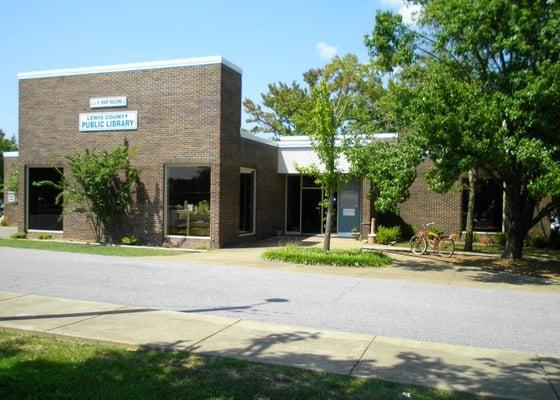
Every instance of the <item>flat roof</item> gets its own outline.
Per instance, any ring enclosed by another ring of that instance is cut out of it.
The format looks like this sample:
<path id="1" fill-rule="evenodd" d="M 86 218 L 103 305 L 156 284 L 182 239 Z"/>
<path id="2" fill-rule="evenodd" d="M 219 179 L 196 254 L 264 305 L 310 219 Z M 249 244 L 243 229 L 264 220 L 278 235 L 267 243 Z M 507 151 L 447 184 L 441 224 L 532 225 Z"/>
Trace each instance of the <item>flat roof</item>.
<path id="1" fill-rule="evenodd" d="M 305 135 L 283 136 L 278 136 L 277 139 L 269 139 L 258 136 L 253 133 L 242 128 L 240 133 L 242 137 L 247 139 L 252 140 L 280 148 L 312 148 L 312 141 L 310 137 Z M 393 139 L 398 137 L 398 133 L 392 132 L 379 132 L 381 133 L 376 133 L 371 136 L 374 140 Z M 338 135 L 335 142 L 338 144 L 342 143 L 343 137 Z"/>
<path id="2" fill-rule="evenodd" d="M 221 56 L 209 56 L 207 57 L 202 57 L 181 59 L 158 61 L 145 62 L 99 66 L 47 70 L 27 72 L 22 72 L 17 74 L 18 79 L 28 79 L 53 77 L 79 75 L 105 73 L 143 70 L 178 67 L 203 65 L 218 64 L 222 64 L 227 66 L 242 75 L 242 70 L 240 67 Z"/>

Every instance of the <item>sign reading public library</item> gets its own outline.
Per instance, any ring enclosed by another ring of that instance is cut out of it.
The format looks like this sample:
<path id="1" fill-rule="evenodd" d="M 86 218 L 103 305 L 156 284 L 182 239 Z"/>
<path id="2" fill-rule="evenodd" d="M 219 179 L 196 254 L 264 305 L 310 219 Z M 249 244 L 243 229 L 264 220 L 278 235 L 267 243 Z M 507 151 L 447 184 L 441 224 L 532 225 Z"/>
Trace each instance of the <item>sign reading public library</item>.
<path id="1" fill-rule="evenodd" d="M 85 113 L 79 113 L 79 131 L 83 132 L 106 131 L 135 130 L 137 129 L 137 111 L 123 111 L 119 112 L 107 112 Z"/>
<path id="2" fill-rule="evenodd" d="M 91 98 L 90 101 L 90 108 L 100 108 L 121 107 L 127 107 L 127 100 L 126 96 L 115 96 L 113 97 Z"/>

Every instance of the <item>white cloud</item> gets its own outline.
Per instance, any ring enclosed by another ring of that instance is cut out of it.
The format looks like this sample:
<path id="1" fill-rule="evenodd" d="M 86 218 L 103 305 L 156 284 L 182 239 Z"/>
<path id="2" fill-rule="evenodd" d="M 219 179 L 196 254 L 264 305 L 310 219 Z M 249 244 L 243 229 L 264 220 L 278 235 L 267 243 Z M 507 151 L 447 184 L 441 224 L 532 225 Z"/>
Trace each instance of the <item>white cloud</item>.
<path id="1" fill-rule="evenodd" d="M 336 46 L 330 45 L 322 41 L 317 43 L 315 47 L 318 52 L 320 57 L 326 60 L 329 60 L 336 56 L 338 50 Z"/>
<path id="2" fill-rule="evenodd" d="M 418 17 L 421 11 L 421 6 L 417 4 L 412 4 L 414 5 L 404 5 L 397 10 L 402 17 L 405 24 L 415 24 Z"/>
<path id="3" fill-rule="evenodd" d="M 408 4 L 403 0 L 380 0 L 380 6 L 391 9 L 395 11 L 401 15 L 404 23 L 407 24 L 415 24 L 418 17 L 421 11 L 422 7 L 417 4 Z"/>

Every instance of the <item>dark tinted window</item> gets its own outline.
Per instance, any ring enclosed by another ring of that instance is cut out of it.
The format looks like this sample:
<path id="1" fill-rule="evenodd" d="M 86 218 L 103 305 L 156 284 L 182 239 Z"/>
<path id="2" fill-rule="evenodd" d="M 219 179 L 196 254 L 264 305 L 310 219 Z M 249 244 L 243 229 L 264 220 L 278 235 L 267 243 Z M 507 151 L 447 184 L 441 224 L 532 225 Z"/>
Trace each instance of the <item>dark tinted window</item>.
<path id="1" fill-rule="evenodd" d="M 300 183 L 301 179 L 300 175 L 287 175 L 287 212 L 286 231 L 291 232 L 300 232 L 300 190 L 301 186 Z"/>
<path id="2" fill-rule="evenodd" d="M 239 229 L 240 233 L 252 233 L 254 230 L 254 188 L 254 184 L 255 172 L 249 173 L 240 173 L 240 212 Z"/>
<path id="3" fill-rule="evenodd" d="M 31 167 L 28 172 L 28 229 L 35 230 L 40 230 L 63 231 L 62 205 L 56 204 L 56 199 L 62 190 L 47 184 L 38 186 L 33 183 L 48 181 L 59 184 L 62 177 L 62 169 L 37 167 Z"/>

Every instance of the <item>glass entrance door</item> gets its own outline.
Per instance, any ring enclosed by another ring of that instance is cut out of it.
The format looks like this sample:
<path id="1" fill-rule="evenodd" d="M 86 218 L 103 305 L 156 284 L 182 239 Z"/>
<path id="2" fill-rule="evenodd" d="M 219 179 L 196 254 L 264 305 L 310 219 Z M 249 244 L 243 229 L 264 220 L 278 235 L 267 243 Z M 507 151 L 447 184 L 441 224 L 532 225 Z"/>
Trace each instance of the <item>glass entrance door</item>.
<path id="1" fill-rule="evenodd" d="M 301 233 L 321 233 L 321 217 L 322 216 L 321 207 L 322 193 L 321 189 L 313 188 L 303 188 L 301 195 Z"/>

